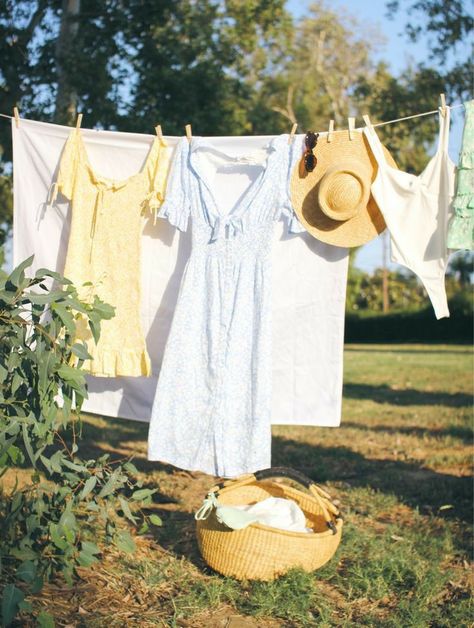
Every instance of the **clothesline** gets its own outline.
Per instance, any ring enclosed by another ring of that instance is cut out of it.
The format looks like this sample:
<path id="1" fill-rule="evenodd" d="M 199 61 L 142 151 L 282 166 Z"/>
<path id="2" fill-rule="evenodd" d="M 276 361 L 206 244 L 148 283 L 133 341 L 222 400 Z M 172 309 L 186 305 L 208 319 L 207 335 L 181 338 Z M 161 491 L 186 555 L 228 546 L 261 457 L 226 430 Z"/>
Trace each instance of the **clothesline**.
<path id="1" fill-rule="evenodd" d="M 430 111 L 412 115 L 403 117 L 400 118 L 378 123 L 371 125 L 374 127 L 378 127 L 391 124 L 421 117 L 435 114 L 439 112 L 440 108 Z M 450 109 L 454 109 L 459 108 L 464 106 L 461 102 L 453 105 L 449 105 Z M 7 114 L 0 113 L 0 117 L 11 119 L 14 117 Z M 356 128 L 362 128 L 361 126 Z"/>
<path id="2" fill-rule="evenodd" d="M 310 177 L 300 170 L 302 134 L 292 148 L 288 134 L 267 137 L 211 138 L 199 143 L 199 156 L 183 137 L 174 150 L 161 150 L 162 142 L 154 141 L 144 161 L 141 149 L 151 136 L 117 132 L 106 140 L 93 143 L 94 163 L 107 165 L 103 176 L 92 176 L 89 163 L 79 133 L 73 128 L 19 120 L 15 110 L 12 127 L 15 179 L 15 264 L 35 253 L 35 270 L 40 267 L 57 270 L 79 286 L 92 280 L 97 297 L 114 304 L 117 313 L 90 352 L 95 361 L 85 367 L 92 374 L 85 412 L 150 421 L 147 459 L 228 478 L 271 466 L 270 424 L 337 427 L 341 418 L 345 301 L 350 246 L 370 240 L 387 226 L 390 235 L 392 259 L 420 277 L 439 319 L 449 315 L 444 279 L 449 252 L 446 244 L 452 213 L 451 195 L 455 188 L 455 166 L 448 153 L 451 110 L 441 98 L 441 109 L 408 117 L 433 115 L 439 124 L 438 147 L 421 176 L 394 168 L 376 133 L 353 133 L 355 118 L 329 142 L 318 143 L 319 168 Z M 236 163 L 259 147 L 267 160 L 254 160 L 262 167 L 248 171 L 248 181 L 242 180 L 242 167 L 208 173 L 216 146 L 225 163 Z M 162 205 L 160 234 L 151 230 L 141 211 L 152 203 Z M 59 183 L 62 198 L 53 211 L 46 211 L 45 202 L 52 179 Z M 465 102 L 467 123 L 474 102 Z M 238 157 L 232 147 L 238 139 Z M 96 131 L 83 129 L 88 138 Z M 310 198 L 311 212 L 305 212 Z"/>

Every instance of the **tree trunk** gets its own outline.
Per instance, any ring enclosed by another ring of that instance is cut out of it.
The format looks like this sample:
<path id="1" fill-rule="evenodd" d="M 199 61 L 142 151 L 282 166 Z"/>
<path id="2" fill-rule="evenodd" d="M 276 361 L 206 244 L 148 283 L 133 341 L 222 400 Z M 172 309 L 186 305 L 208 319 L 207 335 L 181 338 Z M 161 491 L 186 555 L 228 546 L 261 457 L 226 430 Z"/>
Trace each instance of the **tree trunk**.
<path id="1" fill-rule="evenodd" d="M 78 23 L 77 19 L 80 9 L 80 0 L 62 0 L 62 10 L 60 30 L 56 45 L 56 58 L 58 82 L 54 119 L 56 123 L 61 123 L 70 125 L 74 122 L 77 112 L 77 95 L 70 83 L 71 70 L 68 66 L 68 59 L 71 59 L 74 51 L 74 41 L 78 31 Z"/>

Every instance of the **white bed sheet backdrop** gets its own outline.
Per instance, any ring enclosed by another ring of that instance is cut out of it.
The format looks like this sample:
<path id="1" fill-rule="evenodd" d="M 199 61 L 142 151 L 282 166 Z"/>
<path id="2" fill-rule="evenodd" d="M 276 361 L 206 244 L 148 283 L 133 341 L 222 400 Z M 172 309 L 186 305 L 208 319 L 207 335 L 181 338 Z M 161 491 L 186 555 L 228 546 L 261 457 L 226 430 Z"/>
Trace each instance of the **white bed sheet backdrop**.
<path id="1" fill-rule="evenodd" d="M 338 426 L 341 418 L 344 316 L 348 261 L 348 249 L 324 244 L 305 233 L 288 236 L 285 223 L 278 223 L 275 229 L 273 247 L 273 374 L 272 423 L 323 426 Z M 153 377 L 88 378 L 89 396 L 83 407 L 83 411 L 107 416 L 149 421 L 157 379 L 184 268 L 190 249 L 190 232 L 181 234 L 162 219 L 155 225 L 147 219 L 142 236 L 142 322 L 153 367 Z M 72 129 L 68 127 L 21 119 L 19 128 L 12 119 L 14 167 L 14 211 L 13 256 L 15 265 L 34 253 L 33 272 L 42 266 L 62 273 L 69 234 L 70 210 L 66 203 L 48 204 L 64 143 Z M 141 169 L 153 139 L 153 135 L 82 129 L 91 165 L 104 176 L 120 179 L 128 177 Z M 268 142 L 269 136 L 212 138 L 225 150 L 235 153 L 256 150 Z M 166 137 L 171 152 L 179 138 Z"/>

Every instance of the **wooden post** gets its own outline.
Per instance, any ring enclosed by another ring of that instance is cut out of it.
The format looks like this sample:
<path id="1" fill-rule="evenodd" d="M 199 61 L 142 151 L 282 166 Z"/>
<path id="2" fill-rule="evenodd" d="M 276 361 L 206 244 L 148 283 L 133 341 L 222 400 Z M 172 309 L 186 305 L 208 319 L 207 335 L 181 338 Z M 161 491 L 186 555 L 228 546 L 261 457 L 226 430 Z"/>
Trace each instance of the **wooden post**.
<path id="1" fill-rule="evenodd" d="M 382 240 L 383 248 L 383 265 L 382 286 L 383 308 L 383 312 L 386 313 L 389 311 L 389 304 L 388 281 L 388 270 L 387 266 L 388 250 L 388 229 L 383 234 L 383 242 Z"/>

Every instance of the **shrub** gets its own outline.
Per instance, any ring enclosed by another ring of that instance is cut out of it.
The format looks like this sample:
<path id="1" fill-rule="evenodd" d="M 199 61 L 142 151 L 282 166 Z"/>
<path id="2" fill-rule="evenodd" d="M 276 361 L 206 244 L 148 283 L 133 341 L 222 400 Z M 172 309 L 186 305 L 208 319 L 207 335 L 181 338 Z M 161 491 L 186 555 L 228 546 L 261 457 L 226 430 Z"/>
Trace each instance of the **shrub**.
<path id="1" fill-rule="evenodd" d="M 401 343 L 405 342 L 416 343 L 449 343 L 472 344 L 473 340 L 473 320 L 472 295 L 466 291 L 457 293 L 449 302 L 450 317 L 436 320 L 432 307 L 427 307 L 421 310 L 396 312 L 385 314 L 373 314 L 366 312 L 358 314 L 346 313 L 345 341 L 349 343 Z"/>
<path id="2" fill-rule="evenodd" d="M 60 575 L 71 585 L 78 566 L 89 566 L 98 560 L 102 552 L 96 540 L 114 544 L 123 551 L 134 551 L 133 538 L 123 524 L 127 520 L 143 532 L 149 528 L 149 523 L 160 524 L 156 515 L 147 516 L 139 506 L 149 504 L 154 491 L 133 480 L 136 470 L 130 461 L 120 464 L 112 463 L 107 454 L 96 460 L 83 460 L 78 456 L 80 428 L 79 413 L 87 392 L 82 364 L 89 356 L 86 343 L 77 339 L 78 322 L 88 325 L 95 340 L 99 338 L 101 321 L 113 317 L 113 309 L 95 296 L 90 303 L 81 301 L 73 284 L 55 272 L 40 269 L 32 279 L 25 276 L 25 270 L 33 263 L 30 257 L 0 283 L 0 477 L 25 463 L 34 467 L 30 480 L 20 487 L 16 481 L 11 491 L 0 491 L 0 581 L 3 585 L 2 604 L 2 625 L 8 625 L 19 611 L 32 612 L 26 595 L 40 591 L 44 582 Z M 48 621 L 43 612 L 41 622 Z"/>

